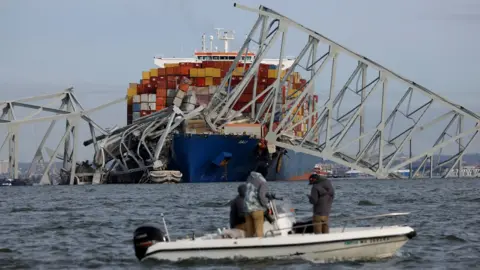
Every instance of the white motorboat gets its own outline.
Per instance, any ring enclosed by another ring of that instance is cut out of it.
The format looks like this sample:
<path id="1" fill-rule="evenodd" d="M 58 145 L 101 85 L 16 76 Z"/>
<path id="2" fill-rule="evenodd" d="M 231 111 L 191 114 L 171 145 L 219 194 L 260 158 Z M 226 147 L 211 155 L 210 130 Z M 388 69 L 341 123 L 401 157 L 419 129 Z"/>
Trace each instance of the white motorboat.
<path id="1" fill-rule="evenodd" d="M 208 234 L 198 238 L 193 234 L 189 239 L 171 240 L 162 214 L 163 223 L 165 234 L 160 228 L 152 226 L 140 226 L 134 233 L 133 243 L 137 258 L 142 261 L 148 259 L 176 261 L 195 258 L 221 259 L 242 257 L 247 258 L 301 258 L 312 261 L 321 261 L 328 262 L 335 261 L 386 258 L 390 257 L 410 239 L 416 236 L 415 230 L 407 226 L 346 227 L 347 223 L 360 220 L 369 220 L 406 215 L 409 213 L 395 213 L 341 220 L 345 225 L 338 228 L 331 228 L 329 234 L 314 234 L 311 220 L 306 222 L 296 222 L 294 213 L 284 206 L 277 207 L 276 200 L 271 200 L 272 219 L 265 221 L 264 230 L 265 234 L 263 238 L 245 238 L 242 230 L 233 229 L 218 229 L 217 233 Z"/>

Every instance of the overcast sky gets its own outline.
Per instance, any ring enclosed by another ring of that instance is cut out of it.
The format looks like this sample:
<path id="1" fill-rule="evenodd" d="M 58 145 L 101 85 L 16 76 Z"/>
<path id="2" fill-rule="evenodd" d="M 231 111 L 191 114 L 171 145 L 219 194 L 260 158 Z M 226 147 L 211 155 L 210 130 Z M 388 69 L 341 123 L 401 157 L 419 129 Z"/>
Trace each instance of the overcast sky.
<path id="1" fill-rule="evenodd" d="M 48 0 L 0 0 L 0 100 L 7 100 L 44 93 L 57 92 L 72 85 L 84 107 L 90 108 L 125 95 L 128 83 L 139 81 L 142 71 L 153 67 L 154 55 L 185 57 L 191 56 L 194 49 L 200 49 L 202 33 L 213 34 L 215 26 L 236 30 L 237 40 L 231 44 L 231 48 L 238 48 L 255 21 L 255 15 L 232 7 L 234 1 L 220 0 L 197 1 L 179 0 L 172 1 L 152 0 L 127 1 L 123 0 L 82 1 Z M 260 3 L 276 10 L 340 43 L 426 86 L 473 111 L 480 112 L 479 76 L 480 72 L 480 1 L 413 0 L 391 1 L 319 1 L 244 0 L 239 3 L 257 7 Z M 40 142 L 31 139 L 43 135 L 42 128 L 28 127 L 21 137 L 20 160 L 29 161 L 33 154 L 33 148 Z M 126 113 L 125 104 L 121 104 L 92 116 L 106 126 L 126 124 Z M 91 158 L 91 153 L 86 149 L 79 152 L 81 159 Z M 81 131 L 82 139 L 86 138 L 87 132 Z M 4 150 L 1 159 L 6 157 Z"/>

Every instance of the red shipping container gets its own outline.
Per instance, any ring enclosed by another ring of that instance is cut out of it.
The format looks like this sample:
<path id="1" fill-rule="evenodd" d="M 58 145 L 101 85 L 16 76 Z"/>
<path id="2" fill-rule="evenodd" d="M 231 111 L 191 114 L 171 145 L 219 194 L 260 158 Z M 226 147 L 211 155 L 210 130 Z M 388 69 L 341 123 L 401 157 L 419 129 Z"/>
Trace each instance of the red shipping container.
<path id="1" fill-rule="evenodd" d="M 193 67 L 198 68 L 202 68 L 203 64 L 202 66 L 202 63 L 195 63 L 194 62 Z"/>
<path id="2" fill-rule="evenodd" d="M 176 82 L 174 81 L 167 81 L 167 88 L 170 89 L 175 89 L 176 87 Z"/>
<path id="3" fill-rule="evenodd" d="M 318 95 L 313 95 L 314 104 L 317 104 L 318 102 Z"/>
<path id="4" fill-rule="evenodd" d="M 259 68 L 258 72 L 259 78 L 267 78 L 268 76 L 268 68 Z"/>
<path id="5" fill-rule="evenodd" d="M 268 86 L 274 83 L 276 79 L 274 78 L 268 78 L 267 81 L 267 86 Z"/>
<path id="6" fill-rule="evenodd" d="M 157 88 L 167 88 L 167 83 L 164 79 L 163 81 L 158 81 L 157 84 Z"/>
<path id="7" fill-rule="evenodd" d="M 266 88 L 264 84 L 258 84 L 257 86 L 256 93 L 258 94 L 263 92 L 264 90 L 265 92 L 265 88 Z"/>
<path id="8" fill-rule="evenodd" d="M 144 86 L 140 84 L 140 85 L 137 86 L 137 94 L 143 94 L 144 92 Z"/>
<path id="9" fill-rule="evenodd" d="M 223 67 L 223 65 L 222 61 L 215 61 L 214 63 L 214 67 L 220 69 L 224 68 Z"/>
<path id="10" fill-rule="evenodd" d="M 167 96 L 167 89 L 165 88 L 157 88 L 156 90 L 156 94 L 157 98 L 166 98 Z"/>
<path id="11" fill-rule="evenodd" d="M 147 79 L 142 79 L 141 82 L 142 85 L 146 85 L 150 83 L 151 82 Z"/>
<path id="12" fill-rule="evenodd" d="M 239 102 L 243 103 L 247 103 L 251 101 L 253 96 L 252 93 L 247 93 L 243 92 L 238 101 Z"/>
<path id="13" fill-rule="evenodd" d="M 215 62 L 213 61 L 203 61 L 203 67 L 207 68 L 208 67 L 213 67 L 211 68 L 215 67 Z"/>
<path id="14" fill-rule="evenodd" d="M 205 87 L 205 77 L 197 77 L 196 80 L 196 86 L 199 87 Z"/>
<path id="15" fill-rule="evenodd" d="M 223 78 L 213 78 L 213 84 L 216 85 L 220 85 Z"/>
<path id="16" fill-rule="evenodd" d="M 160 77 L 161 76 L 165 76 L 166 75 L 166 71 L 165 68 L 159 68 L 157 69 L 158 71 L 158 76 Z"/>
<path id="17" fill-rule="evenodd" d="M 141 112 L 140 110 L 140 115 L 143 116 L 149 115 L 150 113 L 150 111 L 148 111 L 142 110 Z"/>
<path id="18" fill-rule="evenodd" d="M 167 77 L 165 76 L 159 76 L 157 81 L 166 81 L 167 79 Z"/>
<path id="19" fill-rule="evenodd" d="M 133 111 L 133 108 L 131 104 L 128 104 L 127 107 L 127 114 L 131 115 Z"/>

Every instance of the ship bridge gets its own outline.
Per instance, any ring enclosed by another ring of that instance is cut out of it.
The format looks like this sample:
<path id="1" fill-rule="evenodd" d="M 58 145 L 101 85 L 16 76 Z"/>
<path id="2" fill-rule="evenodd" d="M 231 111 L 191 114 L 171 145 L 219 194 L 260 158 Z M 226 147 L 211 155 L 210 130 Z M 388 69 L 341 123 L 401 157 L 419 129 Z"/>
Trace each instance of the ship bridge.
<path id="1" fill-rule="evenodd" d="M 299 35 L 304 36 L 301 52 L 291 62 L 284 77 L 279 71 L 275 82 L 257 95 L 255 82 L 252 101 L 238 111 L 242 112 L 261 98 L 265 98 L 260 107 L 252 112 L 252 119 L 268 127 L 267 141 L 278 147 L 323 158 L 365 174 L 379 178 L 400 177 L 398 171 L 410 167 L 409 176 L 446 176 L 453 171 L 462 172 L 462 157 L 473 144 L 479 130 L 480 118 L 478 114 L 450 101 L 417 82 L 408 79 L 370 59 L 353 51 L 275 11 L 264 6 L 255 9 L 234 3 L 234 7 L 259 15 L 236 57 L 233 66 L 240 64 L 242 52 L 257 47 L 257 52 L 249 70 L 245 73 L 242 81 L 229 93 L 223 90 L 230 82 L 232 75 L 231 70 L 225 77 L 205 111 L 210 128 L 218 131 L 236 116 L 231 112 L 234 105 L 252 79 L 256 82 L 260 65 L 267 55 L 278 54 L 277 62 L 280 66 L 286 62 L 284 56 L 288 45 L 297 44 L 302 40 Z M 283 105 L 277 102 L 287 79 L 295 70 L 308 77 L 300 95 L 286 97 L 290 101 Z M 318 107 L 310 106 L 309 112 L 299 115 L 300 107 L 306 100 L 311 105 L 316 91 L 319 97 Z M 291 132 L 298 125 L 307 125 L 307 131 L 302 137 Z M 300 117 L 301 121 L 292 123 L 293 117 Z M 273 119 L 280 114 L 280 123 Z"/>

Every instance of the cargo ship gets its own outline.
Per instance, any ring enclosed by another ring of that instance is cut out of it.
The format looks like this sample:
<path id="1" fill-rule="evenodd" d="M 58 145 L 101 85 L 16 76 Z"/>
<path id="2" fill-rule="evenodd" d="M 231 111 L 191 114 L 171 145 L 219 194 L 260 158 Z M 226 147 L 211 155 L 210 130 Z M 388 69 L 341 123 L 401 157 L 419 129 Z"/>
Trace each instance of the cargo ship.
<path id="1" fill-rule="evenodd" d="M 152 113 L 163 109 L 174 104 L 184 111 L 191 111 L 198 105 L 207 105 L 224 77 L 228 72 L 238 52 L 228 50 L 228 41 L 234 39 L 232 32 L 225 31 L 221 34 L 218 30 L 217 38 L 224 41 L 225 47 L 223 51 L 213 48 L 213 36 L 210 36 L 210 49 L 206 49 L 206 37 L 203 33 L 201 50 L 194 52 L 191 58 L 172 58 L 154 57 L 155 67 L 143 72 L 139 83 L 130 83 L 127 93 L 127 120 L 128 124 Z M 182 182 L 232 182 L 245 181 L 249 174 L 258 164 L 258 147 L 263 144 L 266 128 L 256 123 L 231 123 L 226 125 L 221 133 L 212 132 L 203 119 L 186 120 L 184 131 L 173 135 L 169 153 L 168 170 L 179 170 L 182 174 Z M 288 151 L 269 145 L 269 173 L 267 177 L 268 181 L 281 180 L 306 180 L 311 170 L 321 159 L 307 154 Z M 260 93 L 276 80 L 278 72 L 284 75 L 295 59 L 286 59 L 282 61 L 282 67 L 278 67 L 279 59 L 265 59 L 261 62 L 258 75 L 257 93 Z M 300 95 L 306 82 L 298 72 L 293 72 L 282 91 L 281 105 L 285 104 L 289 98 L 294 98 Z M 232 74 L 232 88 L 239 83 L 255 58 L 255 52 L 245 52 Z M 252 100 L 253 79 L 234 106 L 233 110 L 239 110 Z M 300 112 L 294 122 L 299 120 L 309 109 L 309 104 L 305 102 L 299 106 Z M 306 123 L 294 128 L 295 135 L 302 136 L 306 131 Z M 243 113 L 247 114 L 251 113 L 251 108 L 247 108 Z M 258 108 L 263 99 L 259 99 L 255 104 Z M 314 96 L 314 107 L 318 101 L 318 96 Z M 282 120 L 279 116 L 275 124 Z M 185 98 L 177 100 L 179 96 Z"/>

